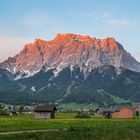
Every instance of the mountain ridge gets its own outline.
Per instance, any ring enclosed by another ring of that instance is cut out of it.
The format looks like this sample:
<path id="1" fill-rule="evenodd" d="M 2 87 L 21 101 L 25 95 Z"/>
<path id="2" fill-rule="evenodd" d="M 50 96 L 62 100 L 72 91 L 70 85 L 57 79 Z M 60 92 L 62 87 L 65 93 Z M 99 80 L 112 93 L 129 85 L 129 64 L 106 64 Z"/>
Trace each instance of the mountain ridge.
<path id="1" fill-rule="evenodd" d="M 42 67 L 46 66 L 46 69 L 54 68 L 55 67 L 58 71 L 58 72 L 69 65 L 73 66 L 76 65 L 80 66 L 80 68 L 84 71 L 89 71 L 90 73 L 91 69 L 93 69 L 101 65 L 111 65 L 119 68 L 120 67 L 126 68 L 133 71 L 140 72 L 140 63 L 133 58 L 130 54 L 126 52 L 121 44 L 116 41 L 113 37 L 109 37 L 104 39 L 99 39 L 93 38 L 89 36 L 85 36 L 68 33 L 69 34 L 58 34 L 54 39 L 49 41 L 45 41 L 40 39 L 36 39 L 34 43 L 32 43 L 26 44 L 19 54 L 15 55 L 14 57 L 10 57 L 5 61 L 1 63 L 0 64 L 0 68 L 6 69 L 10 72 L 22 78 L 24 74 L 25 75 L 29 76 L 40 71 Z M 20 73 L 20 76 L 17 74 Z"/>

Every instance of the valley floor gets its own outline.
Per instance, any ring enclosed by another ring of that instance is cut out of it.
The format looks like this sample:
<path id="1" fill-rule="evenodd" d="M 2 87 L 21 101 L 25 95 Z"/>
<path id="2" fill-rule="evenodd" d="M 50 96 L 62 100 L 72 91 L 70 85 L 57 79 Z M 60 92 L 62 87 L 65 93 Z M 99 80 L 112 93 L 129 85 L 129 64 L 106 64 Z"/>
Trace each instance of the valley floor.
<path id="1" fill-rule="evenodd" d="M 76 119 L 74 118 L 75 114 L 58 114 L 54 120 L 46 120 L 34 119 L 32 115 L 21 115 L 14 117 L 0 117 L 0 140 L 53 140 L 140 140 L 140 118 L 130 119 L 105 119 L 97 117 L 93 117 L 88 119 Z"/>

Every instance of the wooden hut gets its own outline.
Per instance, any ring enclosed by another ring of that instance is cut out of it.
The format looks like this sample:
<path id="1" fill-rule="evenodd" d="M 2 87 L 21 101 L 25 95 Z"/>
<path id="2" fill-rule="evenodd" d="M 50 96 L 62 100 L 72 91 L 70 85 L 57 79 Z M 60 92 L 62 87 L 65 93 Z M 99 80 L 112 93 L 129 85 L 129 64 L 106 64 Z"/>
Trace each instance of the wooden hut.
<path id="1" fill-rule="evenodd" d="M 55 111 L 57 111 L 56 107 L 53 105 L 38 105 L 40 106 L 36 106 L 34 109 L 35 114 L 35 118 L 42 118 L 53 119 L 55 116 Z"/>
<path id="2" fill-rule="evenodd" d="M 118 109 L 118 111 L 112 112 L 111 117 L 112 118 L 133 118 L 134 116 L 134 109 L 133 108 L 128 106 L 123 106 L 125 107 L 120 107 L 122 108 Z"/>
<path id="3" fill-rule="evenodd" d="M 101 110 L 101 114 L 106 118 L 133 118 L 135 114 L 135 110 L 131 107 L 127 106 L 122 106 L 124 107 L 116 108 L 105 108 Z"/>

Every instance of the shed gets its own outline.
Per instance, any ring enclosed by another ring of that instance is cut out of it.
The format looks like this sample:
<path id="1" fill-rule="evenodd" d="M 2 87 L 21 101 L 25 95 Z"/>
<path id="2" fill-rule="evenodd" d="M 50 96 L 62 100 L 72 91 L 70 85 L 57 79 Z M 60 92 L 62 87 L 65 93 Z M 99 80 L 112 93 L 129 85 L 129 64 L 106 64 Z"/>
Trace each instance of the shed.
<path id="1" fill-rule="evenodd" d="M 118 109 L 118 111 L 112 112 L 111 117 L 114 118 L 133 118 L 134 116 L 134 109 L 133 108 L 128 106 L 123 106 L 125 107 L 120 107 L 122 108 Z"/>
<path id="2" fill-rule="evenodd" d="M 132 107 L 128 106 L 123 106 L 119 108 L 104 108 L 100 110 L 102 111 L 100 111 L 102 115 L 106 118 L 133 118 L 135 114 L 135 111 Z"/>
<path id="3" fill-rule="evenodd" d="M 35 118 L 42 118 L 53 119 L 55 116 L 55 111 L 57 111 L 56 107 L 53 105 L 39 105 L 35 107 L 34 110 L 35 114 Z"/>

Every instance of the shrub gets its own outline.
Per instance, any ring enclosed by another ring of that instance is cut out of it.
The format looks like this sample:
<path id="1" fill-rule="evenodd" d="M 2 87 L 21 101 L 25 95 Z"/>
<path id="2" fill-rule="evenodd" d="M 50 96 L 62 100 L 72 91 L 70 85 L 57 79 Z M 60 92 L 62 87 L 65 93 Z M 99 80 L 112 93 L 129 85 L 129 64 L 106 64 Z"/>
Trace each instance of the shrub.
<path id="1" fill-rule="evenodd" d="M 8 114 L 9 116 L 8 111 L 7 109 L 0 109 L 0 114 L 1 116 L 5 116 L 6 115 L 7 116 Z"/>

